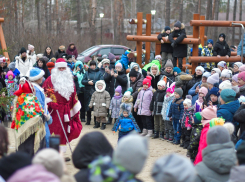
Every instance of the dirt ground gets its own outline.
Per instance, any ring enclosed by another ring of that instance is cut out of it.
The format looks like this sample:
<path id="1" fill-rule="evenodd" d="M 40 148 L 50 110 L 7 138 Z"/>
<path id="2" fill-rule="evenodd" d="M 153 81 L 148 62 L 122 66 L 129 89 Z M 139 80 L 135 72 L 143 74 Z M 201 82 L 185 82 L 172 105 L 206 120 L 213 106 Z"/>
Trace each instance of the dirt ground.
<path id="1" fill-rule="evenodd" d="M 142 171 L 138 176 L 140 179 L 146 182 L 153 182 L 153 180 L 151 177 L 151 170 L 153 165 L 156 160 L 162 156 L 173 153 L 178 153 L 184 156 L 186 155 L 186 150 L 178 146 L 172 144 L 168 142 L 159 140 L 160 139 L 149 139 L 149 155 L 145 165 Z M 80 137 L 72 141 L 71 144 L 72 150 L 74 150 L 81 137 L 85 134 L 95 130 L 102 132 L 107 138 L 111 144 L 115 149 L 116 145 L 117 147 L 118 133 L 114 133 L 110 130 L 112 129 L 112 125 L 108 125 L 106 129 L 104 130 L 97 129 L 93 129 L 93 125 L 85 125 L 85 123 L 81 123 L 83 124 L 83 129 L 81 133 Z M 10 140 L 10 144 L 9 149 L 10 152 L 15 150 L 15 142 L 13 130 L 9 129 L 8 130 Z M 78 168 L 77 170 L 73 165 L 72 161 L 68 162 L 66 162 L 66 166 L 69 173 L 73 175 L 74 174 L 78 172 Z M 71 153 L 69 149 L 67 147 L 67 151 L 65 155 L 66 156 L 71 157 Z"/>

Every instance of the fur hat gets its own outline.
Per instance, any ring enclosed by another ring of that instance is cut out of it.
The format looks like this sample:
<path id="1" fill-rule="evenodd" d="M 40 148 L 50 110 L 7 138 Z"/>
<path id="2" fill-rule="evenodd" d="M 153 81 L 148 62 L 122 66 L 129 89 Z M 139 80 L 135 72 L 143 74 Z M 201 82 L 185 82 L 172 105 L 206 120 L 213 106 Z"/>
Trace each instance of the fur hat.
<path id="1" fill-rule="evenodd" d="M 182 88 L 177 88 L 173 91 L 179 94 L 180 96 L 181 98 L 183 94 L 183 92 Z"/>
<path id="2" fill-rule="evenodd" d="M 173 68 L 173 64 L 171 59 L 168 59 L 165 65 L 165 68 L 169 67 Z"/>
<path id="3" fill-rule="evenodd" d="M 227 129 L 222 126 L 216 126 L 211 128 L 210 128 L 207 133 L 207 145 L 216 144 L 222 144 L 227 143 L 231 141 L 231 138 Z"/>
<path id="4" fill-rule="evenodd" d="M 155 59 L 159 60 L 157 59 L 161 59 L 161 55 L 157 55 L 156 54 Z"/>
<path id="5" fill-rule="evenodd" d="M 151 83 L 152 77 L 150 76 L 145 76 L 147 77 L 143 80 L 142 84 L 144 85 L 148 85 L 148 88 L 151 87 Z"/>
<path id="6" fill-rule="evenodd" d="M 122 103 L 120 106 L 120 107 L 123 113 L 125 110 L 128 114 L 129 116 L 131 113 L 131 109 L 132 109 L 130 104 Z"/>
<path id="7" fill-rule="evenodd" d="M 208 91 L 209 90 L 205 87 L 201 87 L 199 90 L 199 93 L 203 93 L 205 97 L 207 95 Z"/>
<path id="8" fill-rule="evenodd" d="M 210 107 L 206 107 L 201 113 L 202 117 L 203 117 L 208 120 L 210 120 L 214 118 L 217 118 L 217 108 L 214 106 L 208 106 Z"/>
<path id="9" fill-rule="evenodd" d="M 182 74 L 184 75 L 180 75 L 179 78 L 183 81 L 188 81 L 192 80 L 193 76 L 192 78 L 192 75 L 188 74 Z"/>
<path id="10" fill-rule="evenodd" d="M 108 59 L 103 59 L 101 62 L 102 65 L 108 63 L 106 64 L 110 64 L 110 60 Z"/>
<path id="11" fill-rule="evenodd" d="M 166 86 L 166 82 L 164 80 L 160 80 L 157 84 L 157 86 L 161 86 L 165 88 Z"/>
<path id="12" fill-rule="evenodd" d="M 221 77 L 230 78 L 232 77 L 232 72 L 230 70 L 226 69 L 224 69 L 221 73 Z"/>
<path id="13" fill-rule="evenodd" d="M 130 91 L 126 91 L 123 96 L 129 98 L 131 97 L 131 92 Z"/>
<path id="14" fill-rule="evenodd" d="M 220 91 L 221 90 L 228 89 L 232 89 L 232 85 L 230 81 L 228 80 L 223 81 L 219 86 Z"/>
<path id="15" fill-rule="evenodd" d="M 221 71 L 219 68 L 213 68 L 212 71 L 216 71 L 214 72 L 219 74 L 220 77 Z"/>
<path id="16" fill-rule="evenodd" d="M 221 61 L 216 65 L 222 67 L 223 68 L 227 68 L 227 65 L 225 61 Z"/>
<path id="17" fill-rule="evenodd" d="M 213 87 L 209 92 L 210 96 L 213 94 L 214 95 L 218 97 L 219 97 L 220 93 L 219 94 L 219 89 L 217 87 Z"/>
<path id="18" fill-rule="evenodd" d="M 209 77 L 208 76 L 207 83 L 209 83 L 213 85 L 216 83 L 219 83 L 219 74 L 218 73 L 214 73 L 214 74 Z"/>
<path id="19" fill-rule="evenodd" d="M 43 54 L 38 54 L 36 55 L 39 59 L 43 57 Z"/>
<path id="20" fill-rule="evenodd" d="M 227 123 L 224 123 L 223 127 L 225 127 L 228 131 L 230 135 L 232 135 L 235 129 L 234 125 L 230 122 L 225 122 Z"/>
<path id="21" fill-rule="evenodd" d="M 59 46 L 59 50 L 65 50 L 65 46 L 64 45 L 60 45 L 62 46 Z"/>
<path id="22" fill-rule="evenodd" d="M 241 72 L 245 71 L 245 65 L 243 65 L 239 67 L 239 71 Z"/>
<path id="23" fill-rule="evenodd" d="M 188 107 L 188 108 L 192 106 L 192 101 L 191 100 L 186 98 L 183 103 L 184 105 L 185 103 Z"/>
<path id="24" fill-rule="evenodd" d="M 200 70 L 203 74 L 205 70 L 202 66 L 197 66 L 195 70 L 195 71 Z"/>
<path id="25" fill-rule="evenodd" d="M 230 89 L 222 89 L 221 93 L 220 94 L 220 95 L 222 99 L 225 103 L 229 102 L 234 101 L 236 96 L 236 92 L 234 90 Z"/>

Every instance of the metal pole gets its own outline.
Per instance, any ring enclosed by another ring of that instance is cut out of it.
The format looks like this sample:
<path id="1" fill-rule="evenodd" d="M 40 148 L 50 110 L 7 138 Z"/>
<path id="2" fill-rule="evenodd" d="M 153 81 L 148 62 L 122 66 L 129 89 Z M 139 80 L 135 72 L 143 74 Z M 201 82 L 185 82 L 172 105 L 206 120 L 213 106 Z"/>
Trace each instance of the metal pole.
<path id="1" fill-rule="evenodd" d="M 244 36 L 244 25 L 239 23 L 233 23 L 232 21 L 232 25 L 240 25 L 242 27 L 243 31 L 242 37 L 242 41 L 241 54 L 241 61 L 243 64 L 243 50 Z"/>
<path id="2" fill-rule="evenodd" d="M 153 15 L 153 33 L 154 35 L 154 31 L 155 21 L 155 15 Z"/>
<path id="3" fill-rule="evenodd" d="M 102 17 L 101 19 L 101 45 L 102 43 Z"/>
<path id="4" fill-rule="evenodd" d="M 70 149 L 71 153 L 73 153 L 71 148 L 70 143 L 66 134 L 62 121 L 59 114 L 58 110 L 56 110 L 57 114 L 59 118 L 60 122 L 61 125 L 65 136 Z"/>

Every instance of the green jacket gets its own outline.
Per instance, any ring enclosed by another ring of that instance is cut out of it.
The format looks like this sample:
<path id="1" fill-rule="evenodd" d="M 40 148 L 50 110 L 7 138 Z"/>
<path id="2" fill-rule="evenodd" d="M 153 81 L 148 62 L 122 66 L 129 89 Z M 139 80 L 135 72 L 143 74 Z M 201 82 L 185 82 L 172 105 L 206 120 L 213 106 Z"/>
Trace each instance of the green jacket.
<path id="1" fill-rule="evenodd" d="M 154 60 L 150 63 L 149 63 L 143 67 L 143 70 L 148 71 L 146 70 L 154 64 L 158 66 L 160 71 L 161 69 L 161 65 L 159 61 L 160 60 Z"/>

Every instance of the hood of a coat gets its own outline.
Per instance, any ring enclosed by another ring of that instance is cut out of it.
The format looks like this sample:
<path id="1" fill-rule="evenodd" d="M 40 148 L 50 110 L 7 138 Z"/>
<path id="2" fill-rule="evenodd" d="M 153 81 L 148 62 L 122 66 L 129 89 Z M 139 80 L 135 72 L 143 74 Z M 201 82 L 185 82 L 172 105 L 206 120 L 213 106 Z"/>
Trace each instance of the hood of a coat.
<path id="1" fill-rule="evenodd" d="M 69 52 L 70 51 L 72 51 L 76 50 L 76 47 L 74 43 L 70 43 L 68 47 Z M 74 48 L 72 49 L 69 47 L 72 45 L 74 45 Z"/>
<path id="2" fill-rule="evenodd" d="M 95 87 L 96 91 L 99 92 L 103 92 L 105 90 L 106 86 L 105 81 L 104 80 L 100 80 L 96 82 Z M 98 89 L 98 85 L 100 84 L 104 85 L 103 86 L 101 90 Z"/>
<path id="3" fill-rule="evenodd" d="M 72 155 L 73 163 L 76 168 L 81 169 L 87 168 L 90 163 L 94 160 L 100 156 L 106 156 L 106 155 L 111 157 L 113 152 L 113 149 L 111 145 L 103 134 L 100 132 L 94 131 L 96 132 L 91 132 L 84 135 L 79 142 Z"/>
<path id="4" fill-rule="evenodd" d="M 216 172 L 220 174 L 225 174 L 229 173 L 232 167 L 236 165 L 237 161 L 236 153 L 235 152 L 235 148 L 233 142 L 227 142 L 229 143 L 219 144 L 213 144 L 209 145 L 204 149 L 202 153 L 203 155 L 203 162 L 207 167 Z"/>
<path id="5" fill-rule="evenodd" d="M 82 69 L 83 67 L 83 63 L 81 61 L 77 61 L 75 64 L 75 68 L 77 68 L 77 66 L 81 65 Z"/>
<path id="6" fill-rule="evenodd" d="M 229 111 L 233 114 L 235 114 L 236 110 L 237 111 L 240 106 L 239 101 L 237 100 L 235 101 L 233 101 L 226 104 L 220 105 L 220 109 L 225 109 Z"/>

